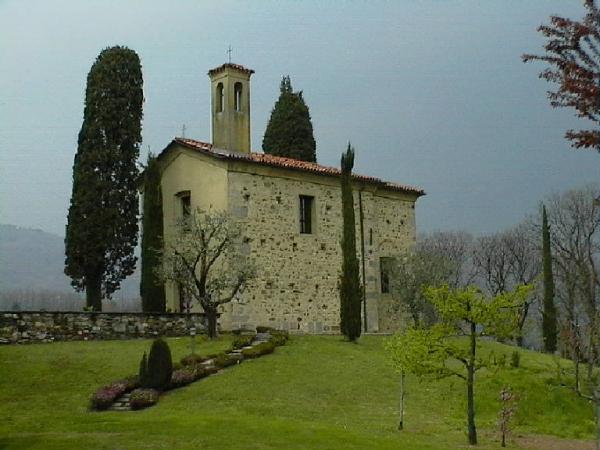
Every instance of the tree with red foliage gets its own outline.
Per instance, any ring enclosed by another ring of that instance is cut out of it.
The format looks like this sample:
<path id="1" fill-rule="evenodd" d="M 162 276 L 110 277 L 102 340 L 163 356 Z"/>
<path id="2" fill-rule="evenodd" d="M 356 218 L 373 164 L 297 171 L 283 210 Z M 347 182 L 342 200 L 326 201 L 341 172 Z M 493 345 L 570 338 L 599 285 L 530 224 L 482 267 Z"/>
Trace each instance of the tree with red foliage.
<path id="1" fill-rule="evenodd" d="M 575 108 L 577 116 L 594 122 L 596 126 L 589 130 L 568 130 L 565 136 L 574 148 L 595 149 L 600 151 L 600 62 L 600 11 L 593 0 L 584 0 L 584 5 L 587 11 L 582 20 L 577 21 L 558 16 L 550 16 L 550 25 L 542 25 L 538 29 L 547 39 L 545 46 L 545 56 L 526 54 L 522 56 L 523 62 L 540 61 L 547 63 L 550 67 L 541 72 L 539 77 L 558 85 L 557 90 L 547 92 L 552 107 L 566 107 Z"/>

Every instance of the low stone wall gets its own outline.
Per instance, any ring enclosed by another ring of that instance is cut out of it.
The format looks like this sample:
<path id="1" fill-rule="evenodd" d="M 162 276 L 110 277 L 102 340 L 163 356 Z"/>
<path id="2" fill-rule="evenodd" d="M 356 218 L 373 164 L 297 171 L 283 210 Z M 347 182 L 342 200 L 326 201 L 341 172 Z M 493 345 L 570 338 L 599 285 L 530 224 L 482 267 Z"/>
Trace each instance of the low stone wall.
<path id="1" fill-rule="evenodd" d="M 204 313 L 183 314 L 173 313 L 114 313 L 92 312 L 34 312 L 24 311 L 16 312 L 0 311 L 0 344 L 84 340 L 108 340 L 112 339 L 149 338 L 157 336 L 180 336 L 189 335 L 191 326 L 195 327 L 197 334 L 205 332 L 206 328 L 206 322 Z"/>

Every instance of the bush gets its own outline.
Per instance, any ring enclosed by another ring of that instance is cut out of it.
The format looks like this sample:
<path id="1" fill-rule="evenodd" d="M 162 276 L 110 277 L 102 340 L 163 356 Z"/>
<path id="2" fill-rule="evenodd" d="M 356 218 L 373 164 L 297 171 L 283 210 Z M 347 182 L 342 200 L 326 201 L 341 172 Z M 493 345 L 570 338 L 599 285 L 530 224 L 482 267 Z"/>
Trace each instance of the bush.
<path id="1" fill-rule="evenodd" d="M 132 376 L 112 383 L 97 390 L 91 397 L 91 408 L 97 410 L 104 410 L 108 408 L 120 397 L 124 394 L 138 387 L 139 383 L 137 376 Z"/>
<path id="2" fill-rule="evenodd" d="M 275 345 L 272 341 L 267 341 L 254 346 L 251 348 L 242 350 L 242 354 L 244 357 L 249 359 L 256 358 L 263 355 L 272 353 L 275 349 Z"/>
<path id="3" fill-rule="evenodd" d="M 159 391 L 154 389 L 140 388 L 142 389 L 137 389 L 132 392 L 130 398 L 130 404 L 132 409 L 136 410 L 145 408 L 153 405 L 157 403 L 159 398 Z"/>
<path id="4" fill-rule="evenodd" d="M 123 384 L 116 382 L 98 389 L 92 396 L 90 400 L 92 409 L 100 410 L 104 410 L 109 408 L 115 401 L 119 397 L 126 393 L 125 386 Z"/>
<path id="5" fill-rule="evenodd" d="M 519 368 L 520 366 L 520 353 L 518 350 L 514 350 L 511 355 L 511 360 L 510 364 L 512 368 Z"/>
<path id="6" fill-rule="evenodd" d="M 237 364 L 238 360 L 230 357 L 226 354 L 222 353 L 215 357 L 213 361 L 214 365 L 219 368 L 225 368 Z"/>
<path id="7" fill-rule="evenodd" d="M 257 326 L 256 329 L 257 333 L 269 333 L 276 330 L 274 328 L 266 326 Z"/>
<path id="8" fill-rule="evenodd" d="M 173 370 L 171 353 L 167 342 L 161 339 L 156 339 L 153 343 L 148 356 L 146 366 L 144 364 L 145 354 L 140 364 L 140 383 L 143 388 L 154 389 L 161 389 L 168 386 L 171 380 Z"/>
<path id="9" fill-rule="evenodd" d="M 176 388 L 184 386 L 189 384 L 196 380 L 196 375 L 194 369 L 183 369 L 175 370 L 172 374 L 170 388 Z"/>
<path id="10" fill-rule="evenodd" d="M 205 361 L 208 358 L 195 354 L 190 354 L 181 359 L 181 364 L 184 366 L 193 366 Z"/>
<path id="11" fill-rule="evenodd" d="M 270 342 L 272 342 L 277 346 L 281 346 L 285 344 L 289 338 L 289 335 L 287 331 L 277 330 L 273 330 L 271 334 Z"/>
<path id="12" fill-rule="evenodd" d="M 232 345 L 232 349 L 240 349 L 244 347 L 248 346 L 252 343 L 255 338 L 255 337 L 254 333 L 253 335 L 243 335 L 236 337 L 233 341 Z"/>
<path id="13" fill-rule="evenodd" d="M 182 370 L 187 370 L 193 374 L 194 381 L 198 380 L 212 374 L 217 372 L 220 369 L 216 367 L 209 367 L 199 364 L 189 366 Z"/>

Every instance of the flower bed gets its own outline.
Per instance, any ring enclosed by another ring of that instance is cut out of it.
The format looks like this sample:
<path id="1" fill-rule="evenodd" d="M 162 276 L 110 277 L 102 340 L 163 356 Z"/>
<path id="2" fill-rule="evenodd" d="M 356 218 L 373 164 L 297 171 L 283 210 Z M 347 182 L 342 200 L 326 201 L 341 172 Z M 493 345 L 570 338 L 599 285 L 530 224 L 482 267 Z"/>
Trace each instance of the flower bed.
<path id="1" fill-rule="evenodd" d="M 91 397 L 91 408 L 95 410 L 105 410 L 110 408 L 116 400 L 125 394 L 131 392 L 129 401 L 132 410 L 141 409 L 154 405 L 158 402 L 161 392 L 182 387 L 215 373 L 224 368 L 241 363 L 245 358 L 250 359 L 258 358 L 263 355 L 273 353 L 277 346 L 284 345 L 289 338 L 288 333 L 284 331 L 274 330 L 267 327 L 259 327 L 263 333 L 270 333 L 269 340 L 242 350 L 240 355 L 239 351 L 235 354 L 225 353 L 203 356 L 193 354 L 182 358 L 181 363 L 172 366 L 177 369 L 172 371 L 170 382 L 161 388 L 163 390 L 140 388 L 139 376 L 127 377 L 104 386 L 97 390 Z M 255 335 L 241 335 L 236 337 L 232 346 L 232 351 L 248 346 L 256 339 Z M 202 364 L 212 359 L 212 365 Z"/>

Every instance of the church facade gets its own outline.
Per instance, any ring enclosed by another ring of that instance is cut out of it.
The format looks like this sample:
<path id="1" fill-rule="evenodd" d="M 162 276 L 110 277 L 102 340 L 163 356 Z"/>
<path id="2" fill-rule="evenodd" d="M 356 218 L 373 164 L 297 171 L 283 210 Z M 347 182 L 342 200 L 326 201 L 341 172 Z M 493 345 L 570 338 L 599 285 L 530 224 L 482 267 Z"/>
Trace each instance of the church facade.
<path id="1" fill-rule="evenodd" d="M 265 325 L 296 332 L 319 333 L 339 333 L 339 296 L 337 287 L 342 259 L 340 244 L 342 225 L 340 169 L 250 151 L 250 77 L 253 71 L 230 62 L 210 71 L 212 104 L 212 143 L 176 137 L 158 156 L 161 163 L 165 244 L 168 245 L 169 231 L 185 211 L 208 208 L 225 211 L 239 223 L 243 236 L 242 251 L 251 258 L 257 269 L 257 275 L 243 292 L 241 299 L 222 306 L 220 328 L 227 330 Z M 369 331 L 389 331 L 394 328 L 395 316 L 390 299 L 386 260 L 406 253 L 416 242 L 415 201 L 425 193 L 418 188 L 387 182 L 370 176 L 354 175 L 353 180 L 359 265 L 364 284 L 363 301 L 363 318 Z M 172 312 L 181 310 L 178 288 L 169 284 L 166 288 L 167 306 Z"/>

